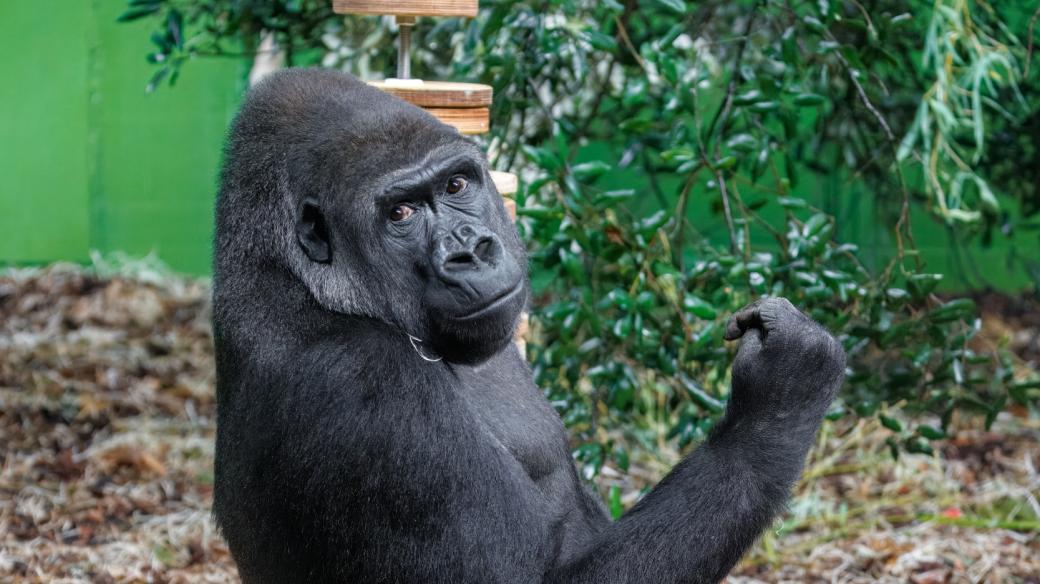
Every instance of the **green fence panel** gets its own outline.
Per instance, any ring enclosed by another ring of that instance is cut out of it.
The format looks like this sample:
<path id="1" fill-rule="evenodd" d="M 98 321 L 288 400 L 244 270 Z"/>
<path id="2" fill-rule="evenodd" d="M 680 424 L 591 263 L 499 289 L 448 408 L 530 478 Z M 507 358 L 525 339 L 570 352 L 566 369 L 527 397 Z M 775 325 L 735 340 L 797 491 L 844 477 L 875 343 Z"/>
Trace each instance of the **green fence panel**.
<path id="1" fill-rule="evenodd" d="M 4 45 L 0 61 L 4 77 L 0 89 L 0 232 L 11 235 L 0 239 L 0 263 L 38 263 L 59 260 L 85 261 L 92 249 L 142 255 L 154 252 L 175 270 L 201 274 L 210 270 L 213 204 L 224 133 L 245 88 L 246 63 L 239 60 L 203 60 L 189 65 L 173 89 L 164 87 L 149 95 L 144 90 L 155 68 L 147 63 L 149 23 L 120 24 L 115 21 L 127 4 L 116 0 L 40 0 L 32 2 L 0 2 L 0 37 Z"/>
<path id="2" fill-rule="evenodd" d="M 85 260 L 89 248 L 88 187 L 89 152 L 86 138 L 88 133 L 88 68 L 90 7 L 87 2 L 36 1 L 0 1 L 0 176 L 0 262 L 34 263 L 60 259 Z"/>
<path id="3" fill-rule="evenodd" d="M 209 271 L 213 228 L 213 205 L 222 146 L 226 129 L 237 108 L 247 71 L 242 61 L 209 59 L 189 64 L 173 89 L 165 86 L 148 95 L 144 88 L 156 69 L 144 60 L 149 50 L 150 22 L 117 23 L 115 19 L 125 8 L 125 3 L 110 1 L 97 2 L 95 17 L 99 33 L 94 65 L 99 97 L 92 102 L 93 130 L 97 133 L 96 156 L 98 179 L 92 190 L 91 245 L 103 251 L 124 251 L 137 256 L 152 251 L 175 269 L 200 274 Z"/>

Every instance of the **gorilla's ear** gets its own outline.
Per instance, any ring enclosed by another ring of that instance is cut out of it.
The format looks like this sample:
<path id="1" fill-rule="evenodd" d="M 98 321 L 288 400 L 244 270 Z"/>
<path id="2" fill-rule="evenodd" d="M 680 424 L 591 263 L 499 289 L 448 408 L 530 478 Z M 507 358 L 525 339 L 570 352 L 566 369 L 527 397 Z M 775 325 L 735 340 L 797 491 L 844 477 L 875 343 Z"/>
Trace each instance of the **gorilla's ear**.
<path id="1" fill-rule="evenodd" d="M 326 221 L 321 209 L 316 200 L 312 198 L 307 198 L 300 205 L 298 209 L 295 226 L 297 241 L 307 256 L 313 261 L 321 263 L 327 263 L 331 261 L 332 251 Z"/>

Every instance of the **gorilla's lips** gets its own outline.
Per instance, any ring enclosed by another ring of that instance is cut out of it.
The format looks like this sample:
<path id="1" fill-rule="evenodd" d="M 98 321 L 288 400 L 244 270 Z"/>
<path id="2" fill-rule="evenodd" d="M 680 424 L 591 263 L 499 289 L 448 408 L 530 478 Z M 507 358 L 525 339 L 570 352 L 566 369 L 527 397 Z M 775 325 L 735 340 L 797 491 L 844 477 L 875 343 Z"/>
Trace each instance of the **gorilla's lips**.
<path id="1" fill-rule="evenodd" d="M 480 306 L 468 313 L 460 315 L 454 317 L 454 320 L 461 322 L 472 321 L 482 318 L 509 304 L 524 292 L 525 286 L 523 278 L 519 278 L 517 282 L 511 289 L 507 288 L 500 294 L 492 298 L 482 306 Z"/>
<path id="2" fill-rule="evenodd" d="M 449 362 L 473 364 L 485 361 L 510 343 L 514 335 L 519 316 L 526 302 L 527 287 L 521 271 L 517 270 L 516 277 L 502 278 L 504 285 L 470 302 L 460 303 L 454 295 L 444 293 L 446 287 L 438 286 L 441 293 L 432 295 L 443 302 L 428 302 L 431 329 L 429 339 L 431 347 Z"/>

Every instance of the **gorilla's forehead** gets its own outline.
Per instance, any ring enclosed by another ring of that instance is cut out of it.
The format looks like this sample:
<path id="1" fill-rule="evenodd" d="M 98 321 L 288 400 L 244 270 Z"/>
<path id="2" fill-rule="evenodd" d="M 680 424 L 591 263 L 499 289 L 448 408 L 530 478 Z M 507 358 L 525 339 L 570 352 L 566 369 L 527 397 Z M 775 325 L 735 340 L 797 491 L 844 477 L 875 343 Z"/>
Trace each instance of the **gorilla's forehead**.
<path id="1" fill-rule="evenodd" d="M 333 71 L 306 69 L 290 69 L 270 75 L 250 91 L 236 124 L 236 134 L 263 141 L 273 146 L 318 153 L 336 150 L 356 160 L 380 159 L 388 163 L 400 158 L 414 159 L 447 142 L 468 143 L 457 132 L 421 109 L 345 74 Z"/>
<path id="2" fill-rule="evenodd" d="M 423 175 L 423 169 L 452 157 L 467 157 L 486 169 L 486 159 L 478 145 L 421 109 L 339 72 L 308 69 L 291 69 L 271 74 L 250 91 L 232 129 L 224 173 L 225 189 L 252 193 L 257 196 L 278 180 L 273 169 L 281 168 L 287 171 L 288 189 L 281 192 L 289 197 L 354 195 L 349 199 L 365 198 L 355 195 L 380 191 L 404 174 Z"/>

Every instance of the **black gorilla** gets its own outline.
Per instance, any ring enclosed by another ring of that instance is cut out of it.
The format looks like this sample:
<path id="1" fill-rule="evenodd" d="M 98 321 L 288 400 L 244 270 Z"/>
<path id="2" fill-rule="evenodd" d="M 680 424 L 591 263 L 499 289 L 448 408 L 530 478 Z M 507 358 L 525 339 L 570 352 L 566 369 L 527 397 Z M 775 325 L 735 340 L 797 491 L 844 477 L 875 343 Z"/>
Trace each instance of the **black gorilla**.
<path id="1" fill-rule="evenodd" d="M 292 69 L 272 76 L 250 92 L 231 130 L 217 209 L 214 309 L 218 396 L 215 513 L 245 582 L 653 583 L 714 582 L 722 579 L 786 500 L 827 406 L 843 379 L 844 352 L 829 334 L 782 299 L 764 300 L 737 313 L 726 334 L 731 340 L 742 336 L 727 413 L 708 439 L 623 518 L 613 523 L 576 475 L 562 422 L 533 383 L 531 372 L 510 340 L 528 295 L 524 252 L 476 146 L 423 111 L 341 73 Z"/>

